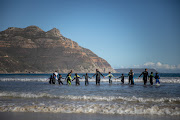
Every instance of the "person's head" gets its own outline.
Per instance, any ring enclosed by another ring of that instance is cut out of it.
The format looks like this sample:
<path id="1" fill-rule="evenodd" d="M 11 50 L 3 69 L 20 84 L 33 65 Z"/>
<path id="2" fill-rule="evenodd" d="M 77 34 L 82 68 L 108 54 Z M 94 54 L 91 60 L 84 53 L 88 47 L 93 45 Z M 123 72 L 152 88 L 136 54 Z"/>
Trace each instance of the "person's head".
<path id="1" fill-rule="evenodd" d="M 150 73 L 153 74 L 153 72 Z"/>
<path id="2" fill-rule="evenodd" d="M 52 77 L 53 77 L 53 75 L 49 76 Z"/>
<path id="3" fill-rule="evenodd" d="M 74 74 L 77 76 L 77 73 Z"/>
<path id="4" fill-rule="evenodd" d="M 96 69 L 96 73 L 97 72 L 100 70 Z"/>
<path id="5" fill-rule="evenodd" d="M 63 75 L 59 74 L 59 78 L 60 77 Z"/>
<path id="6" fill-rule="evenodd" d="M 57 70 L 54 71 L 57 72 Z"/>
<path id="7" fill-rule="evenodd" d="M 122 75 L 124 75 L 123 73 Z"/>
<path id="8" fill-rule="evenodd" d="M 134 70 L 130 69 L 130 73 L 131 72 Z"/>
<path id="9" fill-rule="evenodd" d="M 109 74 L 111 73 L 110 71 Z"/>
<path id="10" fill-rule="evenodd" d="M 147 68 L 144 70 L 147 71 Z"/>
<path id="11" fill-rule="evenodd" d="M 156 76 L 158 73 L 159 72 L 156 72 Z"/>
<path id="12" fill-rule="evenodd" d="M 73 73 L 72 69 L 70 72 Z"/>
<path id="13" fill-rule="evenodd" d="M 85 74 L 88 75 L 88 73 Z"/>

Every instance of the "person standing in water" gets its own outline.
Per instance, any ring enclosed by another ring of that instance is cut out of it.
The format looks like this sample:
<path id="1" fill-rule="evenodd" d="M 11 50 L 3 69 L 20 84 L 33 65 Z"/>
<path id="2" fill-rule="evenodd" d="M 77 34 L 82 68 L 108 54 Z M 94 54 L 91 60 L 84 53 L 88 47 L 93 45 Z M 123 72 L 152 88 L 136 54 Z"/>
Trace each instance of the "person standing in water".
<path id="1" fill-rule="evenodd" d="M 131 85 L 134 85 L 134 77 L 133 79 L 134 75 L 133 70 L 131 69 L 128 75 L 129 77 L 129 85 L 131 82 Z"/>
<path id="2" fill-rule="evenodd" d="M 122 78 L 121 79 L 121 83 L 124 84 L 124 77 L 125 77 L 123 73 L 119 78 L 116 79 Z"/>
<path id="3" fill-rule="evenodd" d="M 53 75 L 51 75 L 49 79 L 49 84 L 52 84 L 53 79 Z"/>
<path id="4" fill-rule="evenodd" d="M 72 69 L 67 75 L 65 79 L 66 80 L 67 80 L 67 84 L 68 84 L 68 80 L 67 79 L 69 76 L 69 75 L 73 73 Z"/>
<path id="5" fill-rule="evenodd" d="M 109 77 L 109 84 L 112 84 L 112 82 L 111 78 L 114 77 L 111 73 L 110 71 L 109 74 L 105 77 Z"/>
<path id="6" fill-rule="evenodd" d="M 96 85 L 100 85 L 100 76 L 103 76 L 105 78 L 103 74 L 98 71 L 100 70 L 96 69 L 96 73 L 94 74 L 92 78 L 95 76 L 96 76 Z"/>
<path id="7" fill-rule="evenodd" d="M 63 82 L 60 80 L 63 79 L 61 74 L 59 74 L 58 82 L 60 86 L 61 83 L 63 86 Z"/>
<path id="8" fill-rule="evenodd" d="M 85 76 L 85 84 L 86 86 L 89 85 L 88 78 L 92 79 L 88 76 L 88 73 L 87 73 L 81 77 Z"/>
<path id="9" fill-rule="evenodd" d="M 76 81 L 76 85 L 80 85 L 80 81 L 79 80 L 80 76 L 79 75 L 78 76 L 76 72 L 74 78 L 72 81 L 75 79 Z"/>
<path id="10" fill-rule="evenodd" d="M 138 76 L 138 80 L 141 76 L 142 74 L 143 76 L 144 85 L 146 85 L 148 77 L 149 77 L 148 74 L 148 72 L 146 68 L 145 71 L 141 73 L 139 77 Z"/>
<path id="11" fill-rule="evenodd" d="M 71 85 L 71 82 L 72 78 L 71 77 L 71 73 L 70 73 L 67 78 L 67 85 Z"/>
<path id="12" fill-rule="evenodd" d="M 58 79 L 58 72 L 56 71 L 54 72 L 55 78 L 57 81 Z"/>
<path id="13" fill-rule="evenodd" d="M 154 76 L 152 71 L 149 77 L 150 81 L 150 84 L 153 85 L 153 78 Z"/>
<path id="14" fill-rule="evenodd" d="M 160 85 L 160 80 L 159 82 L 160 76 L 156 71 L 155 80 L 156 78 L 156 84 L 159 85 Z"/>
<path id="15" fill-rule="evenodd" d="M 55 84 L 56 84 L 56 81 L 58 81 L 58 72 L 56 70 L 53 74 L 53 79 L 52 83 Z"/>
<path id="16" fill-rule="evenodd" d="M 53 75 L 52 84 L 54 84 L 56 83 L 56 76 L 53 72 L 53 74 L 52 77 Z"/>

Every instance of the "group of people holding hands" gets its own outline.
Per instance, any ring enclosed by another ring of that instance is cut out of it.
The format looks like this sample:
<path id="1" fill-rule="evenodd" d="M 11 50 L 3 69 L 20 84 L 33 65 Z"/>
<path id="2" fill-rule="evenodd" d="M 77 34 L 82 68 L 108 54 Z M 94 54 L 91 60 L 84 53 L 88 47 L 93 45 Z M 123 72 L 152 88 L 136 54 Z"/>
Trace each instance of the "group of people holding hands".
<path id="1" fill-rule="evenodd" d="M 71 70 L 67 75 L 65 78 L 63 78 L 62 77 L 62 75 L 57 73 L 57 71 L 54 72 L 53 75 L 50 76 L 49 81 L 50 84 L 56 84 L 56 82 L 57 80 L 59 85 L 61 84 L 63 85 L 62 79 L 65 79 L 65 80 L 67 83 L 67 85 L 71 85 L 71 81 L 74 81 L 75 80 L 76 85 L 80 85 L 80 80 L 78 80 L 81 79 L 81 78 L 76 72 L 74 78 L 72 79 L 71 75 L 73 71 Z M 149 77 L 150 83 L 152 86 L 153 84 L 153 78 L 157 79 L 156 80 L 156 84 L 160 85 L 160 80 L 159 82 L 160 77 L 156 71 L 156 73 L 154 77 L 153 73 L 152 71 L 150 75 L 149 76 L 148 71 L 146 68 L 145 71 L 142 72 L 138 78 L 139 79 L 143 74 L 143 81 L 145 86 L 148 80 Z M 96 85 L 100 85 L 100 82 L 101 76 L 105 78 L 106 77 L 110 78 L 109 79 L 109 84 L 112 84 L 112 78 L 114 78 L 114 77 L 111 73 L 111 72 L 106 76 L 105 76 L 97 69 L 96 68 L 96 72 L 92 77 L 92 79 L 95 75 L 96 77 Z M 121 79 L 121 83 L 124 84 L 124 77 L 129 77 L 129 83 L 127 84 L 134 85 L 134 74 L 132 68 L 128 74 L 128 76 L 124 76 L 124 75 L 123 73 L 120 77 L 116 78 L 115 77 L 115 81 L 117 79 Z M 86 74 L 82 76 L 82 78 L 85 77 L 85 85 L 88 85 L 89 84 L 88 80 L 89 78 L 91 79 L 88 74 L 87 72 Z"/>

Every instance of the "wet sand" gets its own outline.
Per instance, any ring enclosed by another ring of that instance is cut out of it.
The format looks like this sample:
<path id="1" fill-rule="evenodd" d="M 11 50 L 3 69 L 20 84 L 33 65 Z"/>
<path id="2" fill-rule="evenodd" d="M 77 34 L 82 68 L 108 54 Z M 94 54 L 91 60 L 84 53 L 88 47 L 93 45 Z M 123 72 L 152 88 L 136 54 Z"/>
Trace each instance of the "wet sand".
<path id="1" fill-rule="evenodd" d="M 125 120 L 159 120 L 179 120 L 180 118 L 180 116 L 167 116 L 149 115 L 116 115 L 98 114 L 84 114 L 78 113 L 80 114 L 70 113 L 42 113 L 24 112 L 0 112 L 0 119 L 3 120 L 51 120 L 49 119 L 54 120 L 116 120 L 120 119 Z"/>

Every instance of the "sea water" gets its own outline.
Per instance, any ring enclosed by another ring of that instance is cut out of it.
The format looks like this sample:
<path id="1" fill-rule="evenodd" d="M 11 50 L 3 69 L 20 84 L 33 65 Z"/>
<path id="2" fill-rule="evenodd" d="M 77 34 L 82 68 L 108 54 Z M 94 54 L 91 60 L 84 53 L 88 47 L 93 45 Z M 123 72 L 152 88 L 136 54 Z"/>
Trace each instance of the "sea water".
<path id="1" fill-rule="evenodd" d="M 49 84 L 49 78 L 51 74 L 0 74 L 0 112 L 38 112 L 61 113 L 91 113 L 108 114 L 131 115 L 157 115 L 180 116 L 180 74 L 164 74 L 160 74 L 161 78 L 160 80 L 161 84 L 160 86 L 155 86 L 155 79 L 153 87 L 150 85 L 149 80 L 146 86 L 143 85 L 142 77 L 138 79 L 139 74 L 135 74 L 135 86 L 128 85 L 128 79 L 129 78 L 125 77 L 125 85 L 121 84 L 121 79 L 114 79 L 121 76 L 119 73 L 114 73 L 115 78 L 112 79 L 112 84 L 109 84 L 108 78 L 101 78 L 101 82 L 100 86 L 96 86 L 94 78 L 89 80 L 89 85 L 85 87 L 84 79 L 80 79 L 80 86 L 76 86 L 74 81 L 72 81 L 72 85 L 66 85 L 66 81 L 62 79 L 64 85 L 60 85 L 56 84 L 55 85 Z M 62 74 L 63 78 L 67 75 L 66 74 Z M 92 77 L 93 73 L 88 76 Z M 72 78 L 75 77 L 73 73 Z M 81 76 L 84 74 L 78 74 Z M 104 74 L 105 76 L 108 74 Z"/>

